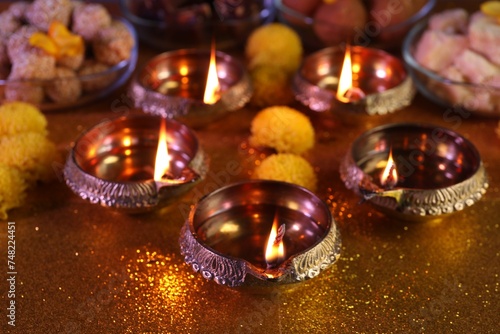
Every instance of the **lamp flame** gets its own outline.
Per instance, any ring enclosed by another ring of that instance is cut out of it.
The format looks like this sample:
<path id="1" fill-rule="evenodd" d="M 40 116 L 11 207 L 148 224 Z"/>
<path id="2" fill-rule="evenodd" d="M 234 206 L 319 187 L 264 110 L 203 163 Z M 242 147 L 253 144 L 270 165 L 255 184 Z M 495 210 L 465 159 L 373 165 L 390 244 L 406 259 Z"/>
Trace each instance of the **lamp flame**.
<path id="1" fill-rule="evenodd" d="M 358 87 L 354 87 L 353 76 L 353 68 L 352 64 L 350 46 L 347 44 L 345 54 L 338 85 L 337 89 L 336 98 L 340 101 L 346 103 L 359 100 L 365 97 L 367 95 Z"/>
<path id="2" fill-rule="evenodd" d="M 204 95 L 203 102 L 207 104 L 214 104 L 219 100 L 220 96 L 220 86 L 217 72 L 216 61 L 215 42 L 212 42 L 209 67 L 205 89 Z"/>
<path id="3" fill-rule="evenodd" d="M 283 261 L 285 257 L 285 253 L 283 239 L 285 232 L 285 224 L 281 224 L 278 229 L 278 219 L 276 214 L 273 223 L 269 236 L 266 247 L 265 254 L 265 259 L 268 267 L 274 267 Z"/>
<path id="4" fill-rule="evenodd" d="M 340 76 L 336 95 L 337 99 L 343 102 L 349 102 L 349 98 L 346 96 L 348 92 L 353 86 L 352 73 L 352 67 L 350 47 L 351 46 L 347 45 L 344 58 Z"/>
<path id="5" fill-rule="evenodd" d="M 383 172 L 382 173 L 380 177 L 380 181 L 382 185 L 383 186 L 389 189 L 392 189 L 398 182 L 398 175 L 395 162 L 394 162 L 392 154 L 392 149 L 391 147 L 389 154 L 387 162 Z"/>
<path id="6" fill-rule="evenodd" d="M 158 147 L 155 161 L 154 176 L 154 181 L 161 181 L 165 174 L 169 175 L 170 163 L 170 157 L 168 152 L 167 141 L 166 120 L 162 117 L 161 121 L 159 133 Z"/>

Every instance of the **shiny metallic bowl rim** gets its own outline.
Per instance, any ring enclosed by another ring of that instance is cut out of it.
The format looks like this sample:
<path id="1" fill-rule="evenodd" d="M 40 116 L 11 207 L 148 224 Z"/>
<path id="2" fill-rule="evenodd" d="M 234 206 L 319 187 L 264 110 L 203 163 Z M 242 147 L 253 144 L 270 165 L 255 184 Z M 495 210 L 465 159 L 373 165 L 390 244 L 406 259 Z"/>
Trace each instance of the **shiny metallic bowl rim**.
<path id="1" fill-rule="evenodd" d="M 381 49 L 371 47 L 359 46 L 351 46 L 351 51 L 361 50 L 365 50 L 378 56 L 387 58 L 398 63 L 404 73 L 404 77 L 399 84 L 380 92 L 368 94 L 359 101 L 345 103 L 337 100 L 332 91 L 320 87 L 315 83 L 310 81 L 301 74 L 303 68 L 307 62 L 323 55 L 328 55 L 342 51 L 342 46 L 330 46 L 313 52 L 304 58 L 299 68 L 295 73 L 293 79 L 292 89 L 297 100 L 314 111 L 321 112 L 339 108 L 346 109 L 341 107 L 347 106 L 350 111 L 358 113 L 361 112 L 370 115 L 382 115 L 397 111 L 411 104 L 416 91 L 414 87 L 412 78 L 406 69 L 402 60 L 386 51 Z"/>
<path id="2" fill-rule="evenodd" d="M 63 170 L 63 174 L 66 184 L 72 191 L 83 199 L 102 206 L 117 209 L 126 213 L 142 213 L 150 211 L 166 205 L 171 199 L 168 195 L 162 194 L 162 188 L 158 188 L 154 180 L 134 181 L 114 181 L 103 179 L 84 170 L 76 160 L 75 155 L 75 149 L 79 142 L 85 139 L 91 132 L 108 125 L 126 120 L 160 118 L 159 116 L 155 116 L 143 114 L 130 115 L 120 116 L 103 120 L 84 130 L 75 140 L 69 153 Z M 168 122 L 177 124 L 191 136 L 195 143 L 195 156 L 191 158 L 190 165 L 194 163 L 201 166 L 199 175 L 203 178 L 208 170 L 204 170 L 208 164 L 208 160 L 200 145 L 196 134 L 187 126 L 181 122 L 171 119 L 167 119 Z M 191 183 L 177 188 L 171 193 L 177 197 L 188 191 L 195 183 Z M 130 196 L 123 196 L 122 193 L 130 194 Z"/>
<path id="3" fill-rule="evenodd" d="M 195 99 L 175 96 L 164 95 L 145 86 L 140 83 L 139 76 L 147 69 L 150 64 L 162 59 L 175 56 L 204 54 L 205 55 L 210 55 L 210 50 L 206 49 L 187 48 L 168 51 L 158 54 L 150 59 L 137 71 L 133 78 L 129 87 L 129 93 L 134 101 L 135 107 L 140 108 L 145 112 L 151 114 L 169 118 L 176 117 L 189 124 L 198 125 L 206 125 L 209 121 L 220 117 L 230 112 L 233 112 L 239 109 L 249 102 L 253 92 L 252 82 L 250 76 L 242 62 L 233 56 L 217 49 L 216 56 L 236 66 L 241 74 L 240 80 L 226 90 L 219 100 L 215 103 L 211 105 Z"/>
<path id="4" fill-rule="evenodd" d="M 387 201 L 381 201 L 375 205 L 383 210 L 404 218 L 413 217 L 428 217 L 444 215 L 458 211 L 472 205 L 481 199 L 489 185 L 486 170 L 483 164 L 478 150 L 472 142 L 452 129 L 427 123 L 417 123 L 403 122 L 382 125 L 363 132 L 350 146 L 340 166 L 340 172 L 341 178 L 347 188 L 362 196 L 361 182 L 369 182 L 368 177 L 359 167 L 353 156 L 353 150 L 358 142 L 376 133 L 402 127 L 410 127 L 420 129 L 439 129 L 445 132 L 453 138 L 460 138 L 477 159 L 477 168 L 470 177 L 450 186 L 431 189 L 407 188 L 399 188 L 393 193 L 400 197 L 397 210 L 386 207 Z M 392 190 L 388 190 L 389 197 L 393 197 Z M 374 197 L 378 199 L 383 197 Z"/>
<path id="5" fill-rule="evenodd" d="M 186 263 L 192 266 L 196 272 L 201 272 L 206 279 L 212 279 L 218 284 L 232 287 L 245 286 L 267 286 L 286 285 L 292 283 L 296 283 L 316 277 L 321 272 L 335 263 L 340 256 L 341 241 L 340 232 L 333 217 L 326 203 L 309 190 L 300 186 L 282 181 L 268 180 L 247 180 L 229 184 L 201 197 L 197 203 L 193 206 L 182 228 L 179 240 L 181 251 Z M 280 267 L 287 271 L 279 278 L 269 278 L 246 260 L 229 256 L 211 248 L 200 241 L 194 227 L 194 216 L 199 205 L 204 201 L 210 200 L 210 197 L 223 193 L 229 189 L 240 187 L 245 185 L 263 185 L 268 187 L 277 186 L 290 188 L 290 190 L 299 191 L 306 194 L 319 204 L 328 218 L 327 226 L 323 238 L 301 252 L 289 257 Z"/>

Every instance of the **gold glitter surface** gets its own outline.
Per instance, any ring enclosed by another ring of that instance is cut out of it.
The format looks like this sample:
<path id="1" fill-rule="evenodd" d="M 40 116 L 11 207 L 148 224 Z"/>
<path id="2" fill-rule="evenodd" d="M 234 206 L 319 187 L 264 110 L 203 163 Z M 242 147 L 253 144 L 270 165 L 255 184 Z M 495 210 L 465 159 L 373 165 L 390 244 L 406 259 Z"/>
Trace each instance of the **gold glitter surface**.
<path id="1" fill-rule="evenodd" d="M 362 333 L 495 333 L 499 323 L 500 225 L 500 138 L 495 135 L 497 120 L 471 117 L 450 122 L 442 116 L 446 109 L 417 96 L 413 105 L 391 115 L 376 117 L 329 114 L 312 114 L 299 105 L 294 106 L 310 115 L 317 134 L 315 147 L 305 156 L 314 167 L 320 181 L 317 194 L 328 203 L 342 234 L 342 255 L 335 265 L 312 280 L 292 286 L 265 290 L 231 289 L 206 280 L 184 263 L 178 244 L 179 233 L 191 205 L 204 194 L 228 183 L 248 178 L 250 172 L 268 153 L 249 147 L 248 140 L 250 123 L 257 111 L 246 108 L 196 131 L 201 143 L 211 160 L 210 171 L 206 179 L 172 206 L 146 215 L 129 216 L 86 202 L 72 193 L 61 180 L 37 186 L 29 192 L 27 205 L 10 212 L 9 219 L 16 222 L 16 328 L 7 325 L 6 309 L 9 304 L 6 262 L 7 222 L 0 222 L 0 278 L 0 333 L 7 333 Z M 407 222 L 383 215 L 346 189 L 339 176 L 339 164 L 350 143 L 365 130 L 386 123 L 417 121 L 449 127 L 470 139 L 478 148 L 490 177 L 490 187 L 482 200 L 465 210 L 432 222 Z M 107 118 L 140 111 L 130 109 L 125 89 L 92 105 L 65 112 L 47 114 L 51 138 L 64 153 L 83 130 Z M 142 48 L 139 64 L 153 56 L 155 51 Z M 60 173 L 62 165 L 55 165 L 55 170 Z"/>

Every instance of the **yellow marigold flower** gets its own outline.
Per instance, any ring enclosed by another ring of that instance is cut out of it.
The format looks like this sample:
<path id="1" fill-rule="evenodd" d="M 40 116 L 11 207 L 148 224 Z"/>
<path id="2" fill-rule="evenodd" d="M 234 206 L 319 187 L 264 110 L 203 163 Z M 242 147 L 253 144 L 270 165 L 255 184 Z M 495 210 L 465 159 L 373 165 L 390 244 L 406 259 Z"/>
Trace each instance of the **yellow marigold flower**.
<path id="1" fill-rule="evenodd" d="M 303 50 L 300 38 L 294 30 L 284 24 L 278 23 L 271 23 L 259 27 L 253 31 L 247 40 L 245 51 L 246 57 L 249 63 L 249 68 L 252 69 L 260 65 L 267 65 L 279 67 L 289 73 L 293 73 L 299 68 L 302 57 Z"/>
<path id="2" fill-rule="evenodd" d="M 55 161 L 59 161 L 55 145 L 42 134 L 33 132 L 27 132 L 18 134 L 11 136 L 6 136 L 0 137 L 0 163 L 18 169 L 29 184 L 36 181 L 48 181 L 55 176 L 52 166 Z"/>
<path id="3" fill-rule="evenodd" d="M 300 112 L 292 108 L 285 106 L 273 106 L 261 110 L 253 119 L 251 125 L 251 136 L 249 140 L 252 146 L 261 146 L 273 148 L 280 153 L 290 153 L 301 154 L 314 146 L 314 140 L 315 136 L 314 129 L 308 117 L 307 117 Z"/>
<path id="4" fill-rule="evenodd" d="M 261 108 L 276 105 L 286 105 L 294 101 L 294 97 L 291 89 L 290 80 L 290 76 L 285 71 L 278 67 L 265 65 L 255 67 L 250 73 L 254 89 L 251 101 L 250 101 L 253 105 Z"/>
<path id="5" fill-rule="evenodd" d="M 317 178 L 313 168 L 309 163 L 309 162 L 300 156 L 284 153 L 286 154 L 274 154 L 264 159 L 255 169 L 251 178 L 257 179 L 261 179 L 283 181 L 299 185 L 312 191 L 316 191 L 317 182 Z"/>
<path id="6" fill-rule="evenodd" d="M 21 175 L 21 174 L 18 170 L 2 164 L 0 164 L 0 219 L 4 220 L 8 218 L 7 211 L 13 208 L 20 207 L 23 203 L 25 198 L 25 194 L 24 192 L 27 186 Z"/>
<path id="7" fill-rule="evenodd" d="M 15 101 L 17 102 L 9 102 L 0 106 L 0 137 L 3 136 L 12 135 L 24 132 L 36 132 L 45 135 L 47 132 L 46 128 L 47 124 L 47 121 L 45 117 L 38 108 L 28 103 Z"/>

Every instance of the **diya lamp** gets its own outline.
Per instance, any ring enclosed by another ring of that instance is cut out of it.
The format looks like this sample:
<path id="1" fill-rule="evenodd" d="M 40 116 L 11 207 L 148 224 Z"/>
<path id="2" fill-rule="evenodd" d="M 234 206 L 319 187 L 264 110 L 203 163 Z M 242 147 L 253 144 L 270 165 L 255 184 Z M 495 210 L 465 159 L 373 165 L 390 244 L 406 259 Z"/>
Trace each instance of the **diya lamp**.
<path id="1" fill-rule="evenodd" d="M 428 219 L 458 211 L 474 204 L 484 195 L 488 186 L 487 174 L 477 150 L 471 142 L 452 130 L 427 124 L 407 123 L 397 123 L 375 128 L 364 133 L 355 140 L 340 166 L 340 176 L 347 187 L 383 211 L 407 219 Z"/>
<path id="2" fill-rule="evenodd" d="M 130 86 L 130 93 L 136 107 L 143 109 L 147 113 L 172 118 L 179 118 L 191 125 L 200 126 L 227 113 L 241 108 L 250 100 L 252 93 L 251 79 L 242 63 L 228 54 L 216 50 L 213 42 L 211 50 L 191 49 L 184 49 L 162 53 L 153 58 L 138 72 Z"/>
<path id="3" fill-rule="evenodd" d="M 401 109 L 410 104 L 416 92 L 411 78 L 407 73 L 402 61 L 386 52 L 379 49 L 347 45 L 344 52 L 340 46 L 325 48 L 306 57 L 294 77 L 292 86 L 296 99 L 314 111 L 337 110 L 362 113 L 370 115 L 382 115 Z"/>
<path id="4" fill-rule="evenodd" d="M 304 188 L 285 182 L 265 180 L 253 180 L 228 185 L 205 196 L 193 207 L 182 229 L 179 241 L 181 250 L 187 264 L 191 265 L 196 272 L 200 272 L 207 279 L 211 279 L 219 284 L 234 287 L 242 286 L 258 287 L 273 286 L 299 282 L 313 278 L 334 263 L 340 255 L 340 235 L 327 205 L 312 193 Z"/>
<path id="5" fill-rule="evenodd" d="M 67 159 L 64 169 L 65 182 L 76 194 L 90 202 L 129 213 L 136 213 L 150 211 L 170 204 L 192 188 L 199 181 L 204 178 L 208 168 L 207 160 L 193 132 L 185 125 L 177 121 L 149 115 L 138 115 L 134 116 L 126 116 L 104 121 L 89 129 L 77 139 Z"/>

